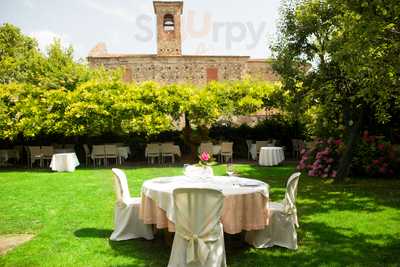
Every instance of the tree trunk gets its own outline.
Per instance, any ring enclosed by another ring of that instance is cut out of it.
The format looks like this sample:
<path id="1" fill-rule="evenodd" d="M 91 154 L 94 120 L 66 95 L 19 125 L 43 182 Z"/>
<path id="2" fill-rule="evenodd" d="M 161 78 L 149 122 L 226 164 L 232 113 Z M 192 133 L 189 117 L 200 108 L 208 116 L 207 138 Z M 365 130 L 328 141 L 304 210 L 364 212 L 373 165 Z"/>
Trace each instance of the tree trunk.
<path id="1" fill-rule="evenodd" d="M 339 161 L 338 172 L 337 171 L 336 181 L 341 182 L 345 180 L 348 176 L 350 171 L 351 164 L 353 157 L 354 148 L 357 142 L 360 137 L 360 132 L 363 120 L 363 111 L 360 112 L 358 117 L 356 121 L 353 125 L 349 126 L 350 119 L 345 109 L 344 114 L 347 131 L 346 132 L 345 145 L 345 149 Z"/>
<path id="2" fill-rule="evenodd" d="M 195 153 L 196 147 L 193 141 L 192 130 L 189 118 L 187 114 L 186 113 L 184 114 L 185 120 L 185 125 L 183 130 L 184 144 L 187 146 L 185 147 L 189 147 L 190 151 L 191 159 L 195 159 L 196 155 Z"/>

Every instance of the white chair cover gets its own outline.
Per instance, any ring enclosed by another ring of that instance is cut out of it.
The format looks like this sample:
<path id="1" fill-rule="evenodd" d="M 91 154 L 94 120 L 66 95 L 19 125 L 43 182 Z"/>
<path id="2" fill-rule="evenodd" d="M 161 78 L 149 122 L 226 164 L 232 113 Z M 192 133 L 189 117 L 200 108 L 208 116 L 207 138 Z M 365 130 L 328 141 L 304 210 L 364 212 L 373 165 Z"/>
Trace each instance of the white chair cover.
<path id="1" fill-rule="evenodd" d="M 297 213 L 295 204 L 299 177 L 302 174 L 298 172 L 291 175 L 287 183 L 287 189 L 285 194 L 285 198 L 282 203 L 277 203 L 273 202 L 269 203 L 270 221 L 268 226 L 262 230 L 250 231 L 245 234 L 245 241 L 257 248 L 267 248 L 275 245 L 288 248 L 289 249 L 297 249 L 297 237 L 296 226 L 298 227 Z"/>
<path id="2" fill-rule="evenodd" d="M 222 211 L 224 197 L 221 191 L 210 189 L 200 189 L 180 188 L 173 191 L 176 216 L 176 230 L 168 266 L 173 267 L 199 266 L 216 267 L 226 266 L 226 261 L 223 232 L 223 228 L 220 219 Z"/>
<path id="3" fill-rule="evenodd" d="M 149 240 L 154 238 L 152 229 L 152 225 L 148 225 L 143 223 L 139 218 L 140 198 L 131 198 L 129 191 L 126 175 L 123 171 L 119 169 L 113 168 L 115 188 L 117 197 L 117 201 L 115 207 L 115 216 L 114 220 L 115 224 L 115 228 L 109 240 L 118 241 L 131 239 L 138 238 L 144 238 Z"/>
<path id="4" fill-rule="evenodd" d="M 197 178 L 206 177 L 210 177 L 214 176 L 212 167 L 208 166 L 202 167 L 203 166 L 188 165 L 185 169 L 184 174 L 185 176 L 192 177 L 199 177 Z"/>

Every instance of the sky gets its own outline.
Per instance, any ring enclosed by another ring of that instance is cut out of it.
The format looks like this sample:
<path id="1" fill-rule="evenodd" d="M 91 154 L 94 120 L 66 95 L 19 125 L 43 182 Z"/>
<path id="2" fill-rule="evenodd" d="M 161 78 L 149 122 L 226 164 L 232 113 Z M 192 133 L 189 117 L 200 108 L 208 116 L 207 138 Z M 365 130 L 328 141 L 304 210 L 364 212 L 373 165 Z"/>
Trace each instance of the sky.
<path id="1" fill-rule="evenodd" d="M 14 24 L 21 29 L 23 33 L 36 38 L 42 51 L 56 38 L 60 39 L 64 46 L 73 45 L 75 58 L 86 58 L 89 52 L 97 43 L 102 42 L 106 44 L 109 53 L 156 54 L 156 23 L 152 0 L 0 0 L 0 24 L 7 22 Z M 185 0 L 182 18 L 182 46 L 183 54 L 190 55 L 238 55 L 249 56 L 253 58 L 265 58 L 270 56 L 269 46 L 276 36 L 276 27 L 279 17 L 280 0 Z"/>

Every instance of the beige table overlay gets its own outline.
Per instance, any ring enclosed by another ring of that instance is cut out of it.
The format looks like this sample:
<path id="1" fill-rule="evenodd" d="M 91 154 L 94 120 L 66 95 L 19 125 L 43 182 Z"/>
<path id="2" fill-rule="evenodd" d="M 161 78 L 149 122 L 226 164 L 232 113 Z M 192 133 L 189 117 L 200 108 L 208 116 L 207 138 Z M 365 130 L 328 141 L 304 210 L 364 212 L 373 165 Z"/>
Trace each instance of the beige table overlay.
<path id="1" fill-rule="evenodd" d="M 175 232 L 175 215 L 172 191 L 177 188 L 210 188 L 220 190 L 224 193 L 224 200 L 223 211 L 221 219 L 224 228 L 224 232 L 231 234 L 236 234 L 244 231 L 264 229 L 268 222 L 268 211 L 266 208 L 266 204 L 269 198 L 269 188 L 268 184 L 255 180 L 237 177 L 217 176 L 206 178 L 179 176 L 173 177 L 163 177 L 150 180 L 144 182 L 141 192 L 141 205 L 139 215 L 140 219 L 146 224 L 153 224 L 160 229 L 166 228 L 171 232 Z"/>

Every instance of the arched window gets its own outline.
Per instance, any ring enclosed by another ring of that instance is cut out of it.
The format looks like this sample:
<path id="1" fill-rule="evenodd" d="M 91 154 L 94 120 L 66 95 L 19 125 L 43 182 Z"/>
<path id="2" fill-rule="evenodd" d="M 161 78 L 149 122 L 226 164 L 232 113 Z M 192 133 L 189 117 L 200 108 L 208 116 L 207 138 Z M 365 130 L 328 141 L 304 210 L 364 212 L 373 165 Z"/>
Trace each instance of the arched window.
<path id="1" fill-rule="evenodd" d="M 173 15 L 169 14 L 166 14 L 164 17 L 163 25 L 164 29 L 164 31 L 174 31 L 174 19 Z"/>

